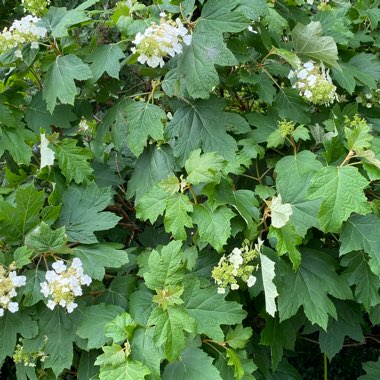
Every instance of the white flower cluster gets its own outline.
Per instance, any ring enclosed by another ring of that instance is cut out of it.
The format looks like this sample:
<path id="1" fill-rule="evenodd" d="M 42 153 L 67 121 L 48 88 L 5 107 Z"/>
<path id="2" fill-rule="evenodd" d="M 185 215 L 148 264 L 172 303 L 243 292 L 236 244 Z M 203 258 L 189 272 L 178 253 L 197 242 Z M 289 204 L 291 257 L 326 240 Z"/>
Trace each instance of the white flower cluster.
<path id="1" fill-rule="evenodd" d="M 312 103 L 322 105 L 328 105 L 332 103 L 337 99 L 336 88 L 333 84 L 328 72 L 323 65 L 319 65 L 312 61 L 308 61 L 295 70 L 291 70 L 288 76 L 292 83 L 292 87 L 297 89 L 302 97 L 306 100 Z"/>
<path id="2" fill-rule="evenodd" d="M 6 309 L 13 313 L 17 312 L 19 310 L 19 306 L 17 302 L 12 302 L 12 298 L 17 296 L 16 288 L 26 285 L 26 276 L 18 276 L 15 271 L 10 271 L 9 273 L 5 270 L 3 266 L 0 266 L 0 316 L 4 316 L 4 310 Z"/>
<path id="3" fill-rule="evenodd" d="M 38 42 L 41 39 L 45 38 L 47 33 L 47 29 L 43 27 L 37 26 L 37 24 L 40 20 L 40 18 L 30 15 L 24 17 L 19 20 L 15 20 L 12 25 L 9 29 L 5 28 L 0 34 L 0 54 L 1 54 L 13 48 L 18 48 L 15 53 L 17 57 L 21 58 L 21 51 L 19 50 L 20 46 L 26 43 L 31 43 L 31 49 L 37 49 L 39 45 Z"/>
<path id="4" fill-rule="evenodd" d="M 74 258 L 69 269 L 62 260 L 53 263 L 52 267 L 54 270 L 46 272 L 45 276 L 46 282 L 41 283 L 41 292 L 45 297 L 49 299 L 47 303 L 47 307 L 53 310 L 57 304 L 65 308 L 69 314 L 78 306 L 74 301 L 75 297 L 83 295 L 81 285 L 89 286 L 93 279 L 84 273 L 81 260 L 78 258 Z"/>
<path id="5" fill-rule="evenodd" d="M 367 108 L 371 108 L 375 106 L 380 106 L 380 89 L 377 89 L 370 92 L 369 91 L 362 93 L 359 94 L 356 98 L 356 102 L 361 104 Z"/>
<path id="6" fill-rule="evenodd" d="M 145 63 L 151 67 L 163 67 L 165 63 L 163 58 L 168 56 L 172 57 L 183 52 L 182 43 L 190 45 L 192 37 L 188 32 L 187 28 L 183 26 L 182 21 L 178 18 L 174 21 L 166 19 L 166 13 L 160 13 L 161 19 L 159 24 L 154 24 L 149 27 L 142 33 L 137 33 L 133 42 L 136 46 L 131 48 L 131 52 L 139 54 L 138 61 L 143 64 Z"/>
<path id="7" fill-rule="evenodd" d="M 212 270 L 212 276 L 218 286 L 218 293 L 223 294 L 225 293 L 227 287 L 230 286 L 231 290 L 235 290 L 239 289 L 238 279 L 246 283 L 248 287 L 252 287 L 256 281 L 256 277 L 252 275 L 254 271 L 257 270 L 257 266 L 254 266 L 250 263 L 257 258 L 259 252 L 259 248 L 256 244 L 255 249 L 251 249 L 250 244 L 244 244 L 242 249 L 238 248 L 234 248 L 232 252 L 227 257 L 224 255 L 220 260 L 217 266 Z"/>

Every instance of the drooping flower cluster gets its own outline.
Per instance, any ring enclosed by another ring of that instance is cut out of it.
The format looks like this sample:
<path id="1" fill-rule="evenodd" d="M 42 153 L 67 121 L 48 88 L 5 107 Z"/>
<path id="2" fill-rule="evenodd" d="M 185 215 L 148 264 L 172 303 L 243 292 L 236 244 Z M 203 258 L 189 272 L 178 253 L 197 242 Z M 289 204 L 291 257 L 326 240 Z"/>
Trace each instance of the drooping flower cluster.
<path id="1" fill-rule="evenodd" d="M 368 91 L 359 94 L 356 98 L 356 102 L 361 104 L 367 108 L 371 108 L 375 106 L 380 106 L 380 89 L 376 89 L 372 91 L 366 90 Z"/>
<path id="2" fill-rule="evenodd" d="M 25 12 L 31 13 L 33 15 L 42 15 L 50 4 L 50 0 L 22 0 L 21 2 Z"/>
<path id="3" fill-rule="evenodd" d="M 19 306 L 17 302 L 13 302 L 12 299 L 17 296 L 16 288 L 26 285 L 26 276 L 18 276 L 15 271 L 7 271 L 4 267 L 0 265 L 0 316 L 3 316 L 6 309 L 13 313 L 17 312 L 19 310 Z"/>
<path id="4" fill-rule="evenodd" d="M 234 248 L 232 252 L 228 256 L 223 255 L 218 264 L 212 271 L 212 276 L 218 286 L 218 293 L 225 294 L 226 288 L 230 286 L 231 290 L 235 290 L 239 289 L 238 281 L 240 280 L 247 283 L 247 287 L 251 287 L 256 283 L 256 278 L 252 273 L 258 269 L 258 265 L 252 265 L 252 262 L 258 257 L 260 250 L 261 242 L 252 249 L 248 241 L 245 241 L 242 248 Z"/>
<path id="5" fill-rule="evenodd" d="M 333 84 L 328 72 L 322 64 L 320 65 L 312 61 L 308 61 L 295 70 L 291 70 L 288 76 L 292 83 L 292 87 L 297 89 L 302 97 L 309 102 L 320 105 L 328 105 L 332 103 L 337 99 L 336 88 Z"/>
<path id="6" fill-rule="evenodd" d="M 190 45 L 192 36 L 188 32 L 187 28 L 183 26 L 181 21 L 178 17 L 175 21 L 166 19 L 165 13 L 160 13 L 161 19 L 159 24 L 153 24 L 144 31 L 144 33 L 137 33 L 133 42 L 136 46 L 131 48 L 131 52 L 139 54 L 138 61 L 143 64 L 145 63 L 151 67 L 164 66 L 165 63 L 163 58 L 170 56 L 171 57 L 181 53 L 183 49 L 182 44 Z"/>
<path id="7" fill-rule="evenodd" d="M 47 299 L 48 297 L 47 307 L 53 310 L 56 305 L 66 308 L 67 312 L 70 313 L 78 306 L 74 301 L 75 297 L 83 295 L 81 286 L 85 285 L 88 286 L 92 281 L 91 277 L 85 274 L 84 273 L 81 260 L 78 258 L 74 258 L 69 269 L 62 260 L 53 263 L 52 268 L 55 270 L 47 271 L 45 275 L 46 282 L 41 282 L 41 292 Z"/>
<path id="8" fill-rule="evenodd" d="M 0 34 L 0 54 L 4 53 L 13 48 L 17 48 L 15 55 L 21 58 L 21 51 L 19 50 L 23 44 L 27 43 L 31 43 L 31 49 L 37 49 L 39 45 L 37 42 L 45 37 L 47 33 L 47 29 L 43 27 L 37 26 L 37 24 L 40 20 L 39 18 L 31 15 L 27 15 L 19 20 L 15 20 L 12 25 L 9 29 L 5 28 Z"/>

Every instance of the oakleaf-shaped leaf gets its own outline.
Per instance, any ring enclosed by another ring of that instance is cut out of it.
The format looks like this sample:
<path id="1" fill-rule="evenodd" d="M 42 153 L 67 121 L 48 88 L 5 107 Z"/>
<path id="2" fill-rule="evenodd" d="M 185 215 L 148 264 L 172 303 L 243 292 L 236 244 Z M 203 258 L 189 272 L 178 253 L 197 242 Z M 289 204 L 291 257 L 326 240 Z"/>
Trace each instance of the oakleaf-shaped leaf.
<path id="1" fill-rule="evenodd" d="M 374 361 L 369 361 L 362 364 L 362 366 L 366 374 L 359 377 L 358 380 L 375 380 L 379 379 L 380 373 L 380 357 L 376 362 Z"/>
<path id="2" fill-rule="evenodd" d="M 90 54 L 85 60 L 87 62 L 93 62 L 90 66 L 93 76 L 92 81 L 95 82 L 101 77 L 103 73 L 107 72 L 109 76 L 114 78 L 119 79 L 119 72 L 121 68 L 119 61 L 125 57 L 124 53 L 117 44 L 111 44 L 107 45 L 101 45 L 97 47 L 95 51 Z"/>
<path id="3" fill-rule="evenodd" d="M 242 305 L 233 301 L 226 301 L 224 294 L 218 294 L 215 286 L 203 287 L 201 288 L 199 280 L 193 278 L 185 287 L 185 291 L 183 297 L 185 304 L 186 311 L 196 321 L 196 333 L 203 334 L 216 341 L 221 343 L 224 339 L 224 334 L 220 325 L 232 325 L 241 323 L 247 313 L 242 309 Z"/>
<path id="4" fill-rule="evenodd" d="M 66 236 L 65 229 L 66 228 L 62 227 L 56 230 L 52 230 L 46 223 L 42 222 L 42 223 L 29 233 L 25 238 L 25 245 L 37 252 L 65 253 L 69 251 L 69 249 L 66 245 Z"/>
<path id="5" fill-rule="evenodd" d="M 217 152 L 223 157 L 228 160 L 233 160 L 235 156 L 235 151 L 237 147 L 236 141 L 232 137 L 226 133 L 226 127 L 229 122 L 229 113 L 222 111 L 226 105 L 225 99 L 214 97 L 208 100 L 201 100 L 191 103 L 182 103 L 180 107 L 175 112 L 172 120 L 168 125 L 168 132 L 173 137 L 178 137 L 174 147 L 174 152 L 175 156 L 180 158 L 181 164 L 184 164 L 194 150 L 202 148 L 203 152 Z"/>
<path id="6" fill-rule="evenodd" d="M 340 237 L 341 244 L 340 251 L 340 256 L 350 252 L 362 250 L 369 254 L 370 258 L 369 264 L 373 272 L 380 277 L 380 254 L 379 250 L 380 238 L 380 218 L 374 214 L 370 214 L 365 216 L 359 215 L 352 215 L 343 226 Z"/>
<path id="7" fill-rule="evenodd" d="M 311 22 L 307 25 L 297 24 L 292 32 L 292 36 L 295 53 L 303 55 L 316 61 L 322 61 L 329 65 L 334 66 L 338 60 L 338 53 L 337 46 L 333 38 L 334 37 L 326 36 L 322 37 L 322 27 L 320 22 Z"/>
<path id="8" fill-rule="evenodd" d="M 4 315 L 0 319 L 0 359 L 2 363 L 7 356 L 12 356 L 19 336 L 30 339 L 35 337 L 38 332 L 38 328 L 37 324 L 27 313 L 20 311 L 13 313 L 8 312 L 10 311 L 5 311 Z"/>
<path id="9" fill-rule="evenodd" d="M 106 305 L 102 303 L 97 305 L 92 305 L 81 309 L 81 315 L 82 319 L 76 332 L 79 337 L 83 339 L 87 339 L 87 350 L 103 347 L 110 339 L 105 336 L 105 325 L 112 320 L 119 314 L 124 311 L 121 307 L 113 305 Z"/>
<path id="10" fill-rule="evenodd" d="M 195 332 L 195 325 L 194 321 L 185 310 L 183 307 L 176 306 L 164 310 L 158 307 L 153 310 L 148 321 L 148 325 L 155 325 L 153 339 L 157 347 L 158 346 L 163 346 L 166 358 L 170 361 L 174 361 L 178 358 L 180 353 L 185 346 L 185 331 L 192 333 Z"/>
<path id="11" fill-rule="evenodd" d="M 329 315 L 337 319 L 337 314 L 334 304 L 328 296 L 329 294 L 338 299 L 352 299 L 352 293 L 346 282 L 335 271 L 336 264 L 334 259 L 330 256 L 323 252 L 305 248 L 302 252 L 302 258 L 301 265 L 296 273 L 290 265 L 281 260 L 276 265 L 278 272 L 281 276 L 277 276 L 275 281 L 279 293 L 278 302 L 280 321 L 283 321 L 296 314 L 300 306 L 303 306 L 304 313 L 311 323 L 316 323 L 325 330 L 327 329 Z"/>
<path id="12" fill-rule="evenodd" d="M 380 286 L 380 281 L 379 277 L 373 273 L 368 263 L 367 255 L 361 251 L 353 252 L 344 256 L 341 261 L 341 265 L 348 268 L 342 274 L 350 286 L 355 285 L 354 295 L 357 302 L 362 304 L 367 311 L 370 312 L 371 308 L 379 304 L 380 304 L 380 296 L 379 292 Z"/>
<path id="13" fill-rule="evenodd" d="M 51 114 L 54 110 L 58 99 L 64 104 L 74 104 L 75 97 L 77 93 L 75 82 L 75 80 L 85 80 L 92 77 L 92 73 L 89 67 L 83 63 L 81 59 L 75 55 L 70 54 L 65 56 L 58 56 L 55 61 L 51 63 L 46 75 L 43 88 L 43 98 L 46 100 L 48 109 Z"/>
<path id="14" fill-rule="evenodd" d="M 312 183 L 309 189 L 309 199 L 315 199 L 322 198 L 323 200 L 318 215 L 318 219 L 322 230 L 326 232 L 339 232 L 342 223 L 354 212 L 361 214 L 368 214 L 371 210 L 363 191 L 369 182 L 359 173 L 358 169 L 351 166 L 335 167 L 327 166 L 315 173 L 312 179 Z"/>
<path id="15" fill-rule="evenodd" d="M 64 139 L 55 145 L 55 148 L 57 156 L 58 164 L 67 180 L 67 184 L 73 180 L 78 184 L 79 184 L 85 180 L 90 178 L 93 171 L 88 161 L 92 159 L 93 157 L 92 153 L 88 149 L 77 146 L 77 141 L 73 139 Z"/>
<path id="16" fill-rule="evenodd" d="M 213 246 L 217 251 L 221 251 L 226 243 L 231 233 L 231 225 L 230 221 L 235 215 L 230 209 L 224 206 L 221 206 L 214 210 L 212 210 L 203 204 L 201 205 L 195 205 L 193 209 L 193 222 L 197 224 L 201 241 L 206 242 Z"/>
<path id="17" fill-rule="evenodd" d="M 187 235 L 186 232 L 185 227 L 191 228 L 193 225 L 191 216 L 189 215 L 193 210 L 193 205 L 185 194 L 177 193 L 172 196 L 166 200 L 166 209 L 164 221 L 166 232 L 172 232 L 174 238 L 180 240 L 186 240 Z"/>
<path id="18" fill-rule="evenodd" d="M 11 204 L 4 200 L 0 200 L 0 234 L 7 239 L 7 243 L 10 244 L 18 242 L 32 229 L 40 223 L 40 214 L 45 202 L 45 196 L 44 191 L 38 191 L 34 186 L 32 182 L 26 186 L 19 187 L 16 191 L 15 196 L 15 205 Z"/>
<path id="19" fill-rule="evenodd" d="M 174 240 L 159 250 L 154 250 L 150 253 L 148 262 L 149 270 L 144 273 L 144 279 L 147 287 L 153 290 L 162 289 L 169 285 L 176 285 L 182 281 L 184 274 L 184 266 L 181 261 L 181 256 L 180 252 L 183 242 Z"/>
<path id="20" fill-rule="evenodd" d="M 198 348 L 187 348 L 181 352 L 180 359 L 178 361 L 168 364 L 165 368 L 162 379 L 165 380 L 196 380 L 203 379 L 222 380 L 218 371 L 213 364 L 213 359 L 202 350 Z"/>
<path id="21" fill-rule="evenodd" d="M 229 66 L 236 65 L 238 62 L 230 50 L 226 46 L 223 40 L 222 36 L 212 35 L 208 33 L 198 32 L 196 28 L 190 45 L 184 48 L 183 54 L 179 56 L 177 67 L 177 77 L 184 86 L 192 98 L 208 98 L 213 88 L 219 84 L 219 75 L 214 65 Z"/>
<path id="22" fill-rule="evenodd" d="M 110 212 L 101 212 L 110 204 L 112 197 L 110 188 L 100 188 L 93 182 L 85 187 L 70 186 L 63 196 L 63 205 L 61 215 L 58 221 L 58 226 L 66 226 L 66 232 L 69 240 L 87 244 L 99 242 L 94 234 L 95 231 L 107 230 L 113 228 L 121 218 Z"/>
<path id="23" fill-rule="evenodd" d="M 161 108 L 156 105 L 144 102 L 134 102 L 127 104 L 125 109 L 127 117 L 129 134 L 128 135 L 127 144 L 131 151 L 138 157 L 143 151 L 147 143 L 147 140 L 149 136 L 156 140 L 162 140 L 163 136 L 164 126 L 161 120 L 166 120 L 166 114 Z"/>
<path id="24" fill-rule="evenodd" d="M 151 373 L 149 369 L 143 364 L 139 362 L 135 361 L 125 361 L 115 366 L 107 366 L 101 367 L 99 375 L 99 380 L 144 380 L 146 376 Z"/>
<path id="25" fill-rule="evenodd" d="M 210 34 L 221 34 L 225 32 L 239 32 L 246 29 L 250 22 L 240 13 L 232 11 L 240 3 L 236 0 L 208 0 L 202 10 L 201 17 L 198 22 L 196 29 L 198 32 Z"/>
<path id="26" fill-rule="evenodd" d="M 100 281 L 104 278 L 105 268 L 118 268 L 125 264 L 129 261 L 127 252 L 122 249 L 123 245 L 116 243 L 101 243 L 103 244 L 89 245 L 80 245 L 75 247 L 74 254 L 82 261 L 85 273 Z"/>
<path id="27" fill-rule="evenodd" d="M 191 184 L 196 185 L 203 183 L 207 183 L 214 182 L 219 174 L 225 166 L 225 161 L 223 157 L 216 153 L 212 152 L 201 154 L 201 149 L 197 149 L 192 152 L 188 158 L 185 163 L 185 168 L 188 174 L 187 179 Z"/>

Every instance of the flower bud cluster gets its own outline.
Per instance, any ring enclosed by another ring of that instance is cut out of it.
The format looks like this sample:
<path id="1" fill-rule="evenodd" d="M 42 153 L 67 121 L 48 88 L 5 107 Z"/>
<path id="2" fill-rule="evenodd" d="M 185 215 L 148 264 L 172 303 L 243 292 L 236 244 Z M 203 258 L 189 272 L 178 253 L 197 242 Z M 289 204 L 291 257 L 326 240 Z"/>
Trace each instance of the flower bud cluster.
<path id="1" fill-rule="evenodd" d="M 231 290 L 235 290 L 239 289 L 238 279 L 239 280 L 246 282 L 248 287 L 252 287 L 256 283 L 256 278 L 252 273 L 258 269 L 258 265 L 251 265 L 252 261 L 258 257 L 259 251 L 256 245 L 254 250 L 250 246 L 247 241 L 243 245 L 242 249 L 238 248 L 234 248 L 232 252 L 227 256 L 223 255 L 218 264 L 212 271 L 212 276 L 218 286 L 218 293 L 225 294 L 226 288 L 230 286 Z"/>
<path id="2" fill-rule="evenodd" d="M 356 98 L 356 102 L 361 104 L 367 108 L 371 108 L 375 106 L 380 106 L 380 89 L 375 89 L 375 90 L 362 93 L 359 94 Z"/>
<path id="3" fill-rule="evenodd" d="M 187 28 L 183 26 L 181 21 L 178 17 L 175 21 L 166 19 L 165 13 L 160 13 L 161 19 L 159 24 L 153 24 L 144 31 L 144 33 L 137 33 L 133 42 L 136 46 L 131 48 L 131 52 L 139 54 L 138 61 L 143 64 L 145 63 L 151 67 L 164 66 L 165 63 L 163 58 L 168 56 L 172 57 L 183 52 L 182 43 L 190 45 L 192 37 L 188 32 Z"/>
<path id="4" fill-rule="evenodd" d="M 12 25 L 9 29 L 5 28 L 0 34 L 0 54 L 1 54 L 13 48 L 20 48 L 23 44 L 27 43 L 31 43 L 31 49 L 38 49 L 38 41 L 46 36 L 47 32 L 47 29 L 36 25 L 41 20 L 36 17 L 31 15 L 27 15 L 19 20 L 15 20 Z M 21 57 L 21 51 L 17 50 L 16 56 Z"/>
<path id="5" fill-rule="evenodd" d="M 19 305 L 17 302 L 13 302 L 12 299 L 17 296 L 16 288 L 26 285 L 26 276 L 18 276 L 15 271 L 7 271 L 4 267 L 0 265 L 0 316 L 4 316 L 4 310 L 6 309 L 13 313 L 17 312 L 19 309 Z"/>
<path id="6" fill-rule="evenodd" d="M 31 13 L 33 15 L 40 15 L 44 14 L 47 8 L 50 4 L 50 0 L 22 0 L 21 2 L 25 12 Z"/>
<path id="7" fill-rule="evenodd" d="M 294 131 L 295 127 L 295 123 L 291 121 L 288 121 L 285 119 L 278 121 L 278 126 L 282 137 L 285 138 L 290 135 Z"/>
<path id="8" fill-rule="evenodd" d="M 23 345 L 19 344 L 17 344 L 13 355 L 13 359 L 15 363 L 25 365 L 23 366 L 31 367 L 35 367 L 36 365 L 36 361 L 39 360 L 43 363 L 47 357 L 47 356 L 43 351 L 33 352 L 25 352 L 24 349 Z M 20 339 L 20 342 L 22 342 L 22 339 Z"/>
<path id="9" fill-rule="evenodd" d="M 81 285 L 89 286 L 93 279 L 84 273 L 81 260 L 78 258 L 74 258 L 69 269 L 61 259 L 52 265 L 53 270 L 46 272 L 45 276 L 46 282 L 41 282 L 41 292 L 47 299 L 48 297 L 47 307 L 53 310 L 57 304 L 58 305 L 66 309 L 69 314 L 78 306 L 74 301 L 75 297 L 83 295 Z"/>
<path id="10" fill-rule="evenodd" d="M 319 65 L 312 61 L 308 61 L 295 70 L 291 70 L 288 76 L 292 83 L 292 87 L 297 89 L 301 97 L 310 102 L 319 105 L 328 105 L 332 103 L 337 99 L 336 88 L 333 84 L 328 72 L 323 65 Z"/>

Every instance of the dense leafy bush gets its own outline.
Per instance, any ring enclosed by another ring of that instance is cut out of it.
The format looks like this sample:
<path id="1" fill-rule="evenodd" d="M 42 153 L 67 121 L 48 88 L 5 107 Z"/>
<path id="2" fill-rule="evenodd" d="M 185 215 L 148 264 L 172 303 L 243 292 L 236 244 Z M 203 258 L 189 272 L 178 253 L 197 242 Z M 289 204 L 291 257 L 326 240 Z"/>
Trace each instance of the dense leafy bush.
<path id="1" fill-rule="evenodd" d="M 0 358 L 3 363 L 2 378 L 131 380 L 148 379 L 316 379 L 329 369 L 331 378 L 380 378 L 379 343 L 374 326 L 380 322 L 380 135 L 379 1 L 229 0 L 85 1 L 1 0 L 0 5 L 0 152 L 1 158 L 0 219 L 1 255 L 0 280 Z"/>

